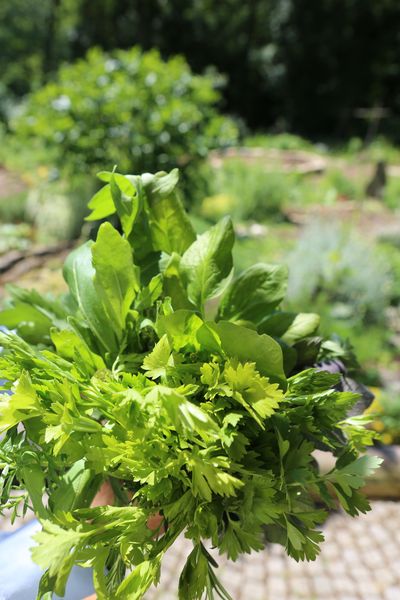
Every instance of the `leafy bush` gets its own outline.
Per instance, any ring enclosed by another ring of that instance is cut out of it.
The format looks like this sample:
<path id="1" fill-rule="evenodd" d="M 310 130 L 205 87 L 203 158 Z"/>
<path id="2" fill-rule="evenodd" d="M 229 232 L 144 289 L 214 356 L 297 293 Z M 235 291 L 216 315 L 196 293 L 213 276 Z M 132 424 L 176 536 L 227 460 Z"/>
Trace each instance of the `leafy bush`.
<path id="1" fill-rule="evenodd" d="M 307 226 L 288 260 L 290 274 L 288 296 L 293 303 L 305 303 L 310 306 L 320 292 L 326 293 L 332 310 L 344 317 L 356 316 L 359 320 L 368 316 L 378 321 L 384 319 L 384 309 L 388 305 L 391 291 L 391 277 L 386 261 L 376 248 L 372 249 L 369 244 L 348 231 L 334 224 L 321 222 Z"/>
<path id="2" fill-rule="evenodd" d="M 36 138 L 55 152 L 58 165 L 76 172 L 99 169 L 107 161 L 109 156 L 113 156 L 120 169 L 151 170 L 158 166 L 168 168 L 177 162 L 183 165 L 194 159 L 205 157 L 209 149 L 228 145 L 236 141 L 238 132 L 232 121 L 219 115 L 216 109 L 220 96 L 214 87 L 215 79 L 211 76 L 194 76 L 184 59 L 176 57 L 164 62 L 157 51 L 143 52 L 137 48 L 127 51 L 117 51 L 112 54 L 106 54 L 97 49 L 90 50 L 85 60 L 61 68 L 55 81 L 31 95 L 22 114 L 14 120 L 13 127 L 19 139 Z"/>
<path id="3" fill-rule="evenodd" d="M 332 493 L 351 516 L 370 509 L 367 500 L 358 492 L 366 475 L 379 464 L 379 459 L 357 455 L 373 437 L 363 426 L 366 418 L 346 417 L 359 395 L 335 390 L 340 376 L 304 367 L 314 364 L 322 348 L 321 339 L 314 336 L 319 320 L 317 315 L 280 312 L 279 307 L 286 291 L 287 268 L 258 263 L 232 279 L 233 227 L 227 218 L 197 237 L 176 193 L 177 172 L 129 176 L 103 172 L 104 186 L 91 201 L 91 219 L 118 214 L 122 235 L 108 222 L 101 225 L 95 242 L 88 242 L 71 253 L 63 269 L 70 293 L 58 301 L 42 297 L 35 291 L 12 289 L 13 303 L 0 314 L 0 324 L 17 330 L 17 334 L 0 333 L 0 342 L 6 351 L 0 362 L 6 393 L 0 396 L 0 429 L 6 433 L 0 445 L 0 463 L 7 466 L 3 476 L 2 508 L 31 503 L 42 524 L 32 556 L 45 572 L 40 583 L 39 600 L 54 592 L 61 596 L 74 562 L 93 567 L 98 598 L 139 599 L 158 578 L 163 555 L 182 531 L 194 542 L 179 581 L 180 599 L 229 598 L 213 571 L 215 564 L 202 543 L 207 540 L 234 560 L 241 554 L 263 549 L 264 535 L 283 544 L 294 559 L 316 559 L 323 536 L 317 526 L 327 514 L 315 506 L 314 497 L 318 493 L 327 507 L 335 506 Z M 117 506 L 88 507 L 103 480 L 111 482 Z M 312 453 L 318 447 L 336 455 L 336 466 L 327 475 L 320 474 Z M 156 527 L 148 520 L 157 512 L 161 516 Z"/>

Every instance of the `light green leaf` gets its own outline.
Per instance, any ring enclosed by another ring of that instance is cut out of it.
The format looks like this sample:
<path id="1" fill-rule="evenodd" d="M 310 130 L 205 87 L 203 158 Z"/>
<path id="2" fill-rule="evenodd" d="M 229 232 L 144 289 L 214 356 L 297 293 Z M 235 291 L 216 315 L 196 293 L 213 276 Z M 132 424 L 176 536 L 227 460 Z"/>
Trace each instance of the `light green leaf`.
<path id="1" fill-rule="evenodd" d="M 110 320 L 103 306 L 99 301 L 98 292 L 94 283 L 96 273 L 92 263 L 92 252 L 91 250 L 93 243 L 89 241 L 72 252 L 68 257 L 64 266 L 64 277 L 68 284 L 71 293 L 76 301 L 83 316 L 89 328 L 93 333 L 105 351 L 115 352 L 118 348 L 117 340 L 110 322 Z"/>
<path id="2" fill-rule="evenodd" d="M 350 495 L 353 489 L 358 489 L 364 485 L 366 478 L 372 474 L 379 466 L 383 460 L 381 457 L 365 455 L 358 458 L 344 467 L 331 471 L 327 476 L 328 480 L 339 485 L 345 494 Z"/>
<path id="3" fill-rule="evenodd" d="M 204 411 L 198 406 L 192 402 L 188 401 L 185 396 L 179 393 L 173 388 L 161 385 L 156 386 L 158 387 L 153 387 L 147 395 L 147 400 L 151 402 L 155 401 L 161 403 L 175 429 L 181 431 L 188 433 L 194 437 L 200 436 L 204 439 L 215 438 L 218 427 L 215 421 Z"/>
<path id="4" fill-rule="evenodd" d="M 247 320 L 257 324 L 269 313 L 280 304 L 286 294 L 288 274 L 287 267 L 283 266 L 258 263 L 250 267 L 241 273 L 230 285 L 222 298 L 218 313 L 219 318 L 225 320 Z"/>
<path id="5" fill-rule="evenodd" d="M 142 286 L 139 291 L 136 298 L 135 303 L 135 308 L 140 311 L 142 311 L 154 305 L 156 301 L 161 296 L 162 292 L 163 283 L 161 273 L 152 278 L 147 286 Z"/>
<path id="6" fill-rule="evenodd" d="M 320 322 L 320 316 L 314 313 L 303 313 L 277 312 L 269 316 L 260 323 L 258 330 L 261 333 L 266 333 L 271 336 L 280 338 L 289 345 L 293 344 L 306 337 L 315 334 Z"/>
<path id="7" fill-rule="evenodd" d="M 197 337 L 197 332 L 203 324 L 202 320 L 197 314 L 190 310 L 180 309 L 169 315 L 162 315 L 157 319 L 156 328 L 157 332 L 160 337 L 167 333 L 171 348 L 177 351 L 186 346 L 190 346 L 194 349 L 199 348 L 199 343 Z"/>
<path id="8" fill-rule="evenodd" d="M 194 230 L 181 202 L 174 189 L 178 181 L 178 170 L 174 169 L 171 173 L 165 175 L 160 173 L 156 174 L 153 178 L 145 187 L 148 200 L 150 229 L 153 242 L 154 249 L 158 250 L 171 254 L 175 252 L 182 255 L 189 246 L 195 241 L 196 237 Z"/>
<path id="9" fill-rule="evenodd" d="M 100 220 L 109 216 L 110 216 L 116 212 L 116 209 L 112 198 L 110 185 L 107 184 L 98 191 L 92 198 L 88 205 L 92 212 L 84 219 L 88 221 L 93 221 Z"/>
<path id="10" fill-rule="evenodd" d="M 75 331 L 68 329 L 58 330 L 54 328 L 50 331 L 52 341 L 57 351 L 58 355 L 65 359 L 74 360 L 79 359 L 79 363 L 78 367 L 85 372 L 92 374 L 96 371 L 105 368 L 105 363 L 101 357 L 91 351 L 83 338 Z"/>
<path id="11" fill-rule="evenodd" d="M 117 231 L 110 223 L 105 223 L 100 226 L 96 242 L 91 246 L 95 274 L 94 283 L 98 296 L 98 303 L 103 302 L 105 310 L 109 316 L 109 326 L 113 327 L 120 341 L 123 335 L 126 317 L 139 288 L 139 282 L 138 271 L 133 262 L 131 246 Z"/>
<path id="12" fill-rule="evenodd" d="M 36 344 L 48 341 L 50 328 L 52 324 L 51 319 L 34 306 L 24 302 L 17 302 L 15 305 L 0 312 L 0 325 L 7 327 L 9 329 L 16 329 L 19 335 L 28 342 Z"/>
<path id="13" fill-rule="evenodd" d="M 138 192 L 131 182 L 124 178 L 124 184 L 120 185 L 121 179 L 116 177 L 116 173 L 112 173 L 110 183 L 111 195 L 121 223 L 124 234 L 128 238 L 131 233 L 140 208 L 140 198 Z"/>
<path id="14" fill-rule="evenodd" d="M 283 394 L 276 383 L 270 383 L 268 378 L 260 376 L 255 367 L 255 363 L 239 363 L 235 360 L 231 360 L 226 364 L 224 372 L 225 380 L 233 391 L 233 398 L 243 405 L 258 423 L 263 427 L 263 421 L 274 413 L 279 408 L 279 404 L 284 398 Z"/>
<path id="15" fill-rule="evenodd" d="M 108 558 L 109 552 L 109 548 L 105 547 L 97 547 L 95 557 L 93 563 L 93 582 L 96 594 L 96 600 L 108 600 L 109 596 L 107 589 L 106 568 L 106 563 Z"/>
<path id="16" fill-rule="evenodd" d="M 176 167 L 168 173 L 161 171 L 154 174 L 146 173 L 141 176 L 142 182 L 148 196 L 168 197 L 174 192 L 179 180 L 179 171 Z"/>
<path id="17" fill-rule="evenodd" d="M 142 368 L 147 372 L 147 376 L 152 379 L 156 379 L 160 377 L 165 376 L 167 367 L 171 362 L 172 355 L 171 354 L 171 350 L 167 335 L 164 334 L 149 354 L 144 358 Z"/>
<path id="18" fill-rule="evenodd" d="M 114 214 L 117 210 L 112 196 L 110 183 L 113 175 L 121 191 L 128 196 L 133 196 L 135 193 L 135 187 L 130 179 L 118 173 L 106 172 L 102 172 L 97 175 L 103 181 L 109 182 L 103 187 L 93 196 L 88 205 L 92 212 L 86 218 L 86 220 L 91 221 L 100 220 Z"/>
<path id="19" fill-rule="evenodd" d="M 189 465 L 192 473 L 193 490 L 195 494 L 200 496 L 209 502 L 212 500 L 212 492 L 222 496 L 234 496 L 238 490 L 244 486 L 244 482 L 227 472 L 229 464 L 224 457 L 217 457 L 207 458 L 203 456 L 192 454 Z"/>
<path id="20" fill-rule="evenodd" d="M 27 373 L 22 373 L 13 390 L 12 395 L 4 394 L 0 394 L 0 431 L 7 430 L 21 422 L 42 415 L 42 408 L 39 399 Z"/>
<path id="21" fill-rule="evenodd" d="M 65 592 L 65 588 L 68 577 L 73 566 L 77 551 L 81 548 L 85 541 L 86 535 L 75 530 L 71 529 L 65 529 L 50 521 L 42 521 L 43 529 L 32 537 L 39 544 L 32 548 L 32 559 L 44 570 L 49 570 L 49 575 L 56 578 L 55 587 L 55 592 L 59 595 L 63 596 Z"/>
<path id="22" fill-rule="evenodd" d="M 260 374 L 267 376 L 272 383 L 278 383 L 284 389 L 286 389 L 286 378 L 284 372 L 282 351 L 278 343 L 272 338 L 264 334 L 260 335 L 256 331 L 225 321 L 221 321 L 215 324 L 208 323 L 217 333 L 221 341 L 222 348 L 229 357 L 236 358 L 241 362 L 254 362 Z"/>
<path id="23" fill-rule="evenodd" d="M 95 476 L 92 470 L 88 468 L 86 459 L 80 459 L 71 466 L 60 478 L 55 489 L 49 498 L 49 504 L 54 512 L 63 511 L 71 511 L 77 508 L 81 508 L 88 505 L 96 492 L 99 485 L 99 478 Z"/>
<path id="24" fill-rule="evenodd" d="M 44 506 L 43 499 L 46 488 L 46 482 L 45 471 L 38 461 L 37 455 L 33 452 L 29 450 L 23 452 L 20 461 L 20 476 L 29 495 L 35 514 L 39 516 L 42 520 L 48 517 L 49 513 L 48 509 Z"/>
<path id="25" fill-rule="evenodd" d="M 189 300 L 203 312 L 206 300 L 216 296 L 221 293 L 231 272 L 233 264 L 232 259 L 232 249 L 234 241 L 234 233 L 232 223 L 228 216 L 213 227 L 198 237 L 186 251 L 182 257 L 180 265 L 180 269 L 187 288 Z"/>
<path id="26" fill-rule="evenodd" d="M 115 595 L 115 600 L 140 600 L 151 585 L 158 582 L 160 574 L 160 563 L 159 559 L 151 561 L 145 561 L 136 566 L 134 569 L 119 586 Z"/>
<path id="27" fill-rule="evenodd" d="M 195 306 L 189 302 L 186 289 L 183 284 L 180 272 L 180 263 L 181 257 L 175 251 L 170 255 L 165 255 L 165 258 L 160 261 L 160 266 L 162 273 L 162 278 L 164 295 L 170 297 L 174 310 L 185 309 L 195 310 Z"/>

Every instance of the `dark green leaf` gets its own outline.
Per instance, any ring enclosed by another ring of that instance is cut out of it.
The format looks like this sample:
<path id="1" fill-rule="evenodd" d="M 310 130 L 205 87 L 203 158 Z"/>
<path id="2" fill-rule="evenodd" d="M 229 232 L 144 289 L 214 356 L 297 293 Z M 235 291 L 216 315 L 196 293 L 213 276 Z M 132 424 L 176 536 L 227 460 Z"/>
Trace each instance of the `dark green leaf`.
<path id="1" fill-rule="evenodd" d="M 241 273 L 230 285 L 224 294 L 219 307 L 218 316 L 220 319 L 237 321 L 240 320 L 247 320 L 257 324 L 269 313 L 280 304 L 285 295 L 287 287 L 288 271 L 286 266 L 270 265 L 260 263 L 252 266 Z"/>

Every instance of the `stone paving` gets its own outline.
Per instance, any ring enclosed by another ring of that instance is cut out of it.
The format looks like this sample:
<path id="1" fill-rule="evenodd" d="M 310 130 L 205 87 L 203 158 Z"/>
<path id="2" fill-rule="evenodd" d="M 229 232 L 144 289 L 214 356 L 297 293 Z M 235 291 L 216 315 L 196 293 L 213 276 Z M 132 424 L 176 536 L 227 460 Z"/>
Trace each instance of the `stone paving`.
<path id="1" fill-rule="evenodd" d="M 313 563 L 298 563 L 287 557 L 280 546 L 274 545 L 259 553 L 243 557 L 234 564 L 212 553 L 219 563 L 218 574 L 234 600 L 400 600 L 400 502 L 374 501 L 372 512 L 353 519 L 341 513 L 332 514 L 323 528 L 326 540 L 319 558 Z M 189 540 L 179 539 L 166 556 L 159 587 L 147 593 L 146 600 L 176 600 L 178 578 L 190 546 Z"/>
<path id="2" fill-rule="evenodd" d="M 372 512 L 353 519 L 341 513 L 331 515 L 324 526 L 325 542 L 319 558 L 313 563 L 298 563 L 287 557 L 280 546 L 271 545 L 262 552 L 243 557 L 234 564 L 211 551 L 219 564 L 218 574 L 234 600 L 400 600 L 400 502 L 386 501 L 372 501 Z M 160 585 L 146 593 L 146 600 L 177 600 L 177 586 L 179 575 L 191 546 L 188 540 L 180 538 L 164 559 Z M 3 519 L 0 523 L 0 530 L 10 530 L 9 522 Z"/>

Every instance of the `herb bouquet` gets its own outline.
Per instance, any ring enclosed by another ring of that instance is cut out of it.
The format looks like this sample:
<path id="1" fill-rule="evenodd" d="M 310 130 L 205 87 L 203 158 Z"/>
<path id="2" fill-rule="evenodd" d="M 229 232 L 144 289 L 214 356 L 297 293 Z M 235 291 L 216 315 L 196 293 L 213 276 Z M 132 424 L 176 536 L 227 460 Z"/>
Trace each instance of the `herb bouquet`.
<path id="1" fill-rule="evenodd" d="M 358 490 L 379 459 L 358 455 L 371 440 L 371 433 L 364 429 L 365 417 L 346 416 L 358 397 L 355 393 L 337 391 L 338 375 L 306 367 L 315 364 L 331 347 L 316 336 L 318 315 L 283 313 L 279 308 L 285 294 L 287 278 L 286 268 L 258 263 L 235 277 L 232 264 L 233 228 L 228 217 L 197 237 L 176 192 L 178 172 L 133 176 L 104 172 L 99 175 L 106 185 L 90 200 L 91 221 L 113 216 L 122 233 L 107 221 L 101 225 L 95 242 L 89 241 L 70 253 L 63 272 L 70 292 L 59 300 L 46 299 L 35 292 L 13 288 L 11 304 L 0 314 L 0 324 L 17 331 L 0 335 L 4 351 L 0 361 L 3 393 L 0 397 L 0 430 L 4 433 L 0 448 L 2 509 L 32 508 L 43 526 L 31 555 L 44 571 L 37 597 L 41 599 L 63 594 L 73 564 L 91 567 L 98 599 L 132 600 L 141 598 L 151 584 L 158 582 L 163 555 L 182 532 L 194 545 L 179 579 L 179 599 L 231 598 L 216 577 L 215 564 L 203 541 L 235 560 L 240 554 L 261 550 L 268 540 L 281 543 L 295 560 L 314 560 L 324 537 L 317 527 L 327 514 L 314 504 L 317 495 L 328 508 L 338 501 L 351 516 L 368 510 L 369 504 Z M 337 457 L 335 469 L 321 476 L 312 453 L 316 448 L 331 452 Z M 89 507 L 102 482 L 108 481 L 115 494 L 114 506 Z M 162 523 L 156 531 L 149 526 L 153 515 L 161 515 Z"/>

